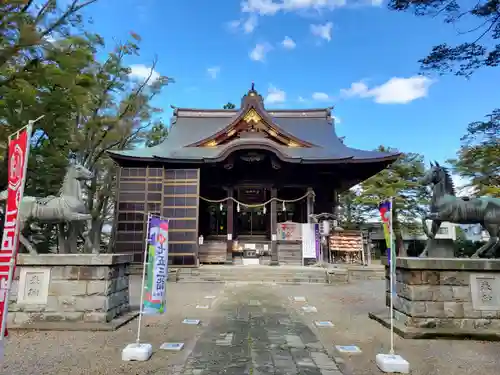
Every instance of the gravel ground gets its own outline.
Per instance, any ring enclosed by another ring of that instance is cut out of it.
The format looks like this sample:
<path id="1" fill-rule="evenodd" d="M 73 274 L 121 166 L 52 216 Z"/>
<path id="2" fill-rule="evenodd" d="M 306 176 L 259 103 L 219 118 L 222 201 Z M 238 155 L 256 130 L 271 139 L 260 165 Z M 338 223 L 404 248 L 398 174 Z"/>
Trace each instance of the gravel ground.
<path id="1" fill-rule="evenodd" d="M 203 325 L 207 324 L 213 310 L 196 309 L 196 304 L 206 304 L 204 296 L 211 295 L 218 296 L 213 303 L 214 311 L 223 293 L 223 284 L 182 284 L 168 283 L 168 303 L 166 315 L 158 317 L 148 317 L 143 320 L 144 324 L 141 337 L 141 342 L 150 342 L 153 346 L 153 356 L 149 361 L 140 363 L 121 362 L 121 350 L 129 343 L 136 342 L 137 319 L 114 332 L 29 332 L 11 331 L 6 343 L 5 360 L 0 369 L 1 375 L 89 375 L 114 374 L 141 375 L 161 373 L 170 374 L 184 363 L 189 347 L 194 345 L 197 337 L 203 330 Z M 163 342 L 186 342 L 186 350 L 181 352 L 169 352 L 157 350 Z M 136 277 L 131 284 L 131 302 L 138 305 L 140 284 Z M 202 323 L 199 327 L 180 324 L 184 318 L 202 319 Z"/>
<path id="2" fill-rule="evenodd" d="M 207 331 L 206 326 L 211 318 L 218 320 L 226 313 L 220 307 L 223 302 L 231 301 L 235 285 L 211 284 L 168 284 L 169 305 L 166 316 L 146 318 L 142 341 L 152 343 L 155 351 L 149 361 L 141 363 L 127 363 L 121 361 L 120 354 L 124 346 L 135 341 L 137 320 L 114 332 L 12 332 L 6 344 L 5 360 L 0 369 L 2 375 L 60 375 L 121 374 L 134 375 L 157 374 L 178 374 L 202 333 Z M 330 349 L 335 345 L 358 345 L 362 351 L 361 355 L 342 356 L 351 375 L 380 374 L 374 362 L 375 354 L 389 351 L 389 331 L 368 318 L 368 312 L 384 310 L 384 281 L 357 281 L 351 284 L 330 286 L 314 285 L 281 286 L 251 285 L 243 286 L 254 294 L 275 294 L 278 300 L 285 300 L 292 296 L 305 296 L 309 304 L 316 306 L 318 313 L 301 313 L 301 303 L 287 302 L 290 308 L 296 309 L 305 323 L 311 326 L 314 320 L 329 320 L 336 324 L 334 328 L 312 328 L 326 348 Z M 500 343 L 436 340 L 403 340 L 396 336 L 396 351 L 409 361 L 414 375 L 464 375 L 469 374 L 496 375 L 500 374 Z M 186 349 L 178 353 L 157 351 L 160 344 L 166 342 L 186 342 Z M 208 310 L 195 309 L 196 304 L 203 303 L 205 295 L 217 295 L 212 307 Z M 202 325 L 198 327 L 179 324 L 185 317 L 202 319 Z M 131 301 L 138 303 L 138 280 L 133 280 L 131 294 Z"/>
<path id="3" fill-rule="evenodd" d="M 320 320 L 329 320 L 335 324 L 335 328 L 323 328 L 315 330 L 324 345 L 331 348 L 335 345 L 357 345 L 363 353 L 349 356 L 341 355 L 352 375 L 380 374 L 374 361 L 377 353 L 388 353 L 390 345 L 389 331 L 378 323 L 368 318 L 368 312 L 384 311 L 385 303 L 384 293 L 385 285 L 383 280 L 371 281 L 357 281 L 349 285 L 333 286 L 285 286 L 279 289 L 281 294 L 291 296 L 306 296 L 309 304 L 316 306 L 319 312 L 302 315 L 307 321 Z M 412 375 L 464 375 L 469 374 L 496 375 L 500 374 L 500 342 L 490 342 L 439 340 L 405 340 L 395 336 L 395 351 L 409 361 Z"/>

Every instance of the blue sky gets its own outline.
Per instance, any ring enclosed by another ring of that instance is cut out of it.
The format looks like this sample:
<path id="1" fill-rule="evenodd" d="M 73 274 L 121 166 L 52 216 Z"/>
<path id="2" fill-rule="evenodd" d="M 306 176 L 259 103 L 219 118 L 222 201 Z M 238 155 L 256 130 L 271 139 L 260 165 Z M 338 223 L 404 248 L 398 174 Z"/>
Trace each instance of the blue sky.
<path id="1" fill-rule="evenodd" d="M 482 118 L 499 104 L 500 69 L 485 69 L 474 74 L 470 80 L 453 76 L 423 78 L 418 76 L 419 68 L 418 60 L 426 55 L 433 45 L 443 42 L 456 43 L 466 39 L 439 18 L 417 18 L 411 14 L 391 11 L 379 0 L 260 0 L 184 0 L 180 1 L 142 0 L 102 0 L 85 10 L 94 20 L 92 28 L 104 36 L 111 49 L 113 40 L 125 40 L 131 30 L 142 36 L 141 57 L 135 57 L 128 62 L 137 76 L 158 56 L 157 73 L 173 77 L 177 82 L 166 88 L 155 104 L 165 109 L 165 121 L 171 116 L 170 104 L 180 107 L 219 108 L 229 101 L 238 105 L 242 96 L 254 81 L 257 89 L 266 99 L 267 108 L 315 108 L 335 105 L 334 115 L 338 118 L 336 129 L 339 135 L 345 136 L 347 145 L 371 150 L 381 144 L 397 148 L 401 151 L 423 153 L 428 160 L 442 161 L 454 156 L 468 123 Z"/>

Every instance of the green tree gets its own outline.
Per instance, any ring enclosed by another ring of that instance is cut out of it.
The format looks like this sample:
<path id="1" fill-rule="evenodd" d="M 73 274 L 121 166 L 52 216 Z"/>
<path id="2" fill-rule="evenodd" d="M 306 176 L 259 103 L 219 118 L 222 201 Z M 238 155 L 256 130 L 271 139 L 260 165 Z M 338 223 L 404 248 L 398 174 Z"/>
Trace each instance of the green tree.
<path id="1" fill-rule="evenodd" d="M 168 128 L 160 121 L 159 121 L 152 125 L 152 126 L 150 130 L 146 135 L 146 147 L 152 147 L 161 143 L 165 140 L 168 135 Z"/>
<path id="2" fill-rule="evenodd" d="M 44 196 L 57 193 L 67 163 L 67 159 L 71 146 L 71 140 L 68 136 L 75 126 L 74 114 L 79 103 L 87 100 L 88 76 L 85 69 L 94 61 L 94 45 L 100 43 L 96 36 L 85 32 L 81 10 L 97 0 L 79 1 L 69 0 L 60 8 L 55 0 L 36 1 L 30 0 L 8 0 L 0 2 L 0 143 L 1 154 L 6 153 L 7 136 L 27 124 L 27 122 L 44 114 L 44 118 L 35 124 L 28 168 L 28 177 L 25 193 L 29 195 Z M 51 248 L 54 243 L 54 230 L 49 224 L 42 227 L 43 243 L 36 247 L 40 250 Z M 7 158 L 3 157 L 0 173 L 0 189 L 5 189 L 7 181 Z M 34 235 L 27 226 L 25 235 L 29 236 Z M 40 235 L 36 241 L 40 243 Z"/>
<path id="3" fill-rule="evenodd" d="M 443 43 L 436 45 L 426 57 L 420 60 L 421 66 L 424 72 L 436 72 L 440 74 L 450 73 L 462 76 L 470 77 L 477 69 L 498 67 L 500 63 L 500 0 L 483 0 L 475 2 L 470 2 L 455 0 L 450 1 L 434 0 L 392 0 L 388 3 L 390 8 L 397 11 L 412 11 L 418 16 L 441 17 L 446 23 L 459 30 L 463 42 L 456 45 L 450 45 Z M 471 181 L 472 185 L 478 193 L 496 196 L 500 196 L 500 175 L 498 162 L 500 153 L 500 109 L 495 109 L 487 117 L 487 121 L 479 121 L 469 124 L 466 135 L 462 139 L 462 145 L 455 159 L 450 161 L 455 172 Z"/>
<path id="4" fill-rule="evenodd" d="M 457 158 L 447 161 L 452 165 L 454 172 L 468 179 L 478 195 L 490 195 L 495 197 L 500 196 L 500 108 L 491 113 L 486 121 L 480 121 L 469 124 L 466 135 L 462 139 L 462 144 L 457 154 Z"/>
<path id="5" fill-rule="evenodd" d="M 434 46 L 429 55 L 420 61 L 424 70 L 442 73 L 453 73 L 459 75 L 469 76 L 477 69 L 481 67 L 497 67 L 500 63 L 500 43 L 496 42 L 500 39 L 500 8 L 498 0 L 485 0 L 473 2 L 454 0 L 450 1 L 436 0 L 390 0 L 389 5 L 390 9 L 398 11 L 411 11 L 418 16 L 441 17 L 445 23 L 449 24 L 456 29 L 460 29 L 459 34 L 469 36 L 469 40 L 453 46 L 444 43 Z"/>
<path id="6" fill-rule="evenodd" d="M 73 114 L 79 102 L 87 100 L 88 77 L 85 70 L 94 59 L 94 46 L 97 37 L 83 32 L 81 10 L 96 1 L 69 1 L 63 9 L 59 9 L 55 0 L 48 0 L 40 2 L 30 1 L 11 0 L 0 2 L 0 13 L 2 17 L 0 21 L 0 145 L 7 145 L 7 136 L 41 114 L 45 114 L 44 118 L 35 125 L 33 142 L 28 170 L 28 182 L 25 194 L 36 195 L 44 195 L 53 194 L 64 172 L 70 147 L 68 136 L 74 126 Z M 4 189 L 7 179 L 7 161 L 4 157 L 3 165 L 0 169 L 0 189 Z"/>
<path id="7" fill-rule="evenodd" d="M 421 184 L 421 180 L 425 173 L 425 168 L 422 155 L 411 153 L 402 154 L 397 161 L 387 168 L 362 183 L 359 196 L 356 198 L 357 204 L 365 206 L 369 209 L 369 214 L 373 217 L 379 217 L 378 206 L 380 202 L 390 198 L 393 200 L 393 209 L 392 213 L 393 223 L 393 230 L 395 235 L 396 245 L 400 256 L 406 256 L 406 251 L 403 243 L 402 228 L 412 231 L 418 227 L 419 218 L 424 214 L 427 205 L 429 201 L 429 193 L 426 187 Z M 379 146 L 378 151 L 387 152 L 395 152 L 391 149 L 383 146 Z"/>
<path id="8" fill-rule="evenodd" d="M 172 79 L 162 76 L 155 80 L 155 62 L 152 67 L 149 76 L 142 80 L 135 80 L 125 62 L 128 57 L 139 54 L 139 36 L 133 33 L 130 41 L 118 44 L 105 61 L 99 61 L 96 57 L 98 53 L 103 52 L 104 41 L 98 36 L 85 31 L 81 9 L 97 0 L 66 2 L 64 9 L 58 9 L 55 0 L 47 0 L 41 3 L 27 0 L 0 2 L 0 39 L 0 145 L 6 145 L 7 136 L 41 114 L 46 115 L 34 128 L 28 172 L 26 194 L 38 196 L 57 194 L 70 156 L 94 172 L 95 178 L 91 182 L 86 195 L 88 207 L 93 217 L 91 232 L 93 243 L 99 245 L 103 225 L 113 213 L 114 204 L 115 166 L 105 152 L 111 149 L 127 149 L 138 146 L 158 144 L 167 134 L 167 129 L 158 117 L 161 111 L 150 103 Z M 54 242 L 54 229 L 48 226 L 41 229 L 46 242 L 39 247 L 50 248 Z M 5 185 L 7 168 L 5 164 L 0 170 L 0 185 Z M 2 157 L 6 150 L 1 149 Z"/>
<path id="9" fill-rule="evenodd" d="M 226 103 L 223 107 L 223 109 L 228 109 L 226 110 L 234 109 L 236 108 L 235 104 L 234 104 L 230 102 Z"/>
<path id="10" fill-rule="evenodd" d="M 118 44 L 103 63 L 96 62 L 91 69 L 95 82 L 88 96 L 89 100 L 77 112 L 79 125 L 72 134 L 72 153 L 78 162 L 94 172 L 94 178 L 88 187 L 88 208 L 92 216 L 92 227 L 90 231 L 92 242 L 96 245 L 101 242 L 102 228 L 113 215 L 115 196 L 115 166 L 106 151 L 113 149 L 128 149 L 146 144 L 152 145 L 163 140 L 166 135 L 166 128 L 157 116 L 163 111 L 151 105 L 152 100 L 173 80 L 165 76 L 155 77 L 156 60 L 153 64 L 147 77 L 137 81 L 130 76 L 130 70 L 125 63 L 125 59 L 132 55 L 138 55 L 140 38 L 137 34 L 132 34 L 131 40 Z"/>
<path id="11" fill-rule="evenodd" d="M 339 195 L 339 205 L 341 210 L 340 215 L 340 226 L 345 229 L 358 229 L 360 225 L 366 221 L 367 215 L 367 206 L 359 202 L 360 192 L 354 189 L 349 189 Z"/>

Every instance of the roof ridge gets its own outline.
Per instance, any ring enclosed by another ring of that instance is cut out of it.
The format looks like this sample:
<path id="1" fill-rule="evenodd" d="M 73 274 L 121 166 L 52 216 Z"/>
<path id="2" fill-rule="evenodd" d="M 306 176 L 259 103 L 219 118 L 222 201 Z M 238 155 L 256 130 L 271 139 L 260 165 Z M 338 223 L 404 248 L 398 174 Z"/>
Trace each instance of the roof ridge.
<path id="1" fill-rule="evenodd" d="M 207 109 L 209 108 L 185 108 L 172 106 L 175 110 L 179 111 L 188 112 L 216 112 L 235 113 L 240 112 L 242 108 L 228 109 L 221 108 L 219 109 L 213 108 Z M 321 108 L 314 108 L 292 109 L 263 109 L 267 112 L 319 112 L 323 111 L 327 112 L 332 110 L 334 107 L 325 107 Z"/>

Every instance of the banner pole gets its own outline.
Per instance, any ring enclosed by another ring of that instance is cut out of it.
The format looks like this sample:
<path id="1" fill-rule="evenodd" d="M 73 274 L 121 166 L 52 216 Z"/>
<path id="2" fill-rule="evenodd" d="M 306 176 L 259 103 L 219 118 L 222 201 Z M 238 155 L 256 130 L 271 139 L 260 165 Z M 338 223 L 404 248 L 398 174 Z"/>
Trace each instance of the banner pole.
<path id="1" fill-rule="evenodd" d="M 16 220 L 16 229 L 14 246 L 9 264 L 9 269 L 7 281 L 4 285 L 0 285 L 0 298 L 3 298 L 4 302 L 2 314 L 2 319 L 0 327 L 0 337 L 2 356 L 3 354 L 3 344 L 7 323 L 8 305 L 11 286 L 14 274 L 14 269 L 16 265 L 19 246 L 19 222 L 20 217 L 18 213 Z M 41 117 L 33 121 L 31 119 L 23 129 L 26 128 L 27 140 L 24 164 L 23 169 L 23 179 L 21 184 L 19 194 L 22 200 L 24 192 L 29 156 L 31 138 L 32 126 L 34 122 L 38 121 Z M 5 217 L 7 221 L 8 210 L 8 206 L 6 202 L 5 211 Z M 16 138 L 19 138 L 20 131 L 15 133 Z M 9 145 L 14 135 L 9 136 Z M 3 246 L 1 243 L 0 248 Z"/>
<path id="2" fill-rule="evenodd" d="M 394 236 L 393 229 L 393 210 L 394 196 L 381 203 L 381 211 L 384 223 L 384 228 L 387 228 L 386 235 L 386 241 L 388 242 L 389 260 L 390 300 L 390 350 L 389 354 L 385 354 L 381 353 L 377 354 L 375 359 L 377 366 L 382 372 L 392 374 L 397 373 L 410 374 L 410 367 L 409 362 L 404 359 L 401 355 L 396 355 L 394 349 L 394 296 L 395 288 L 394 284 L 395 278 L 395 272 L 397 259 L 396 252 L 396 247 L 393 240 Z M 388 207 L 389 212 L 386 211 Z"/>
<path id="3" fill-rule="evenodd" d="M 144 304 L 143 302 L 144 298 L 144 294 L 146 274 L 146 270 L 148 262 L 148 249 L 149 239 L 150 223 L 151 215 L 152 214 L 148 213 L 147 218 L 147 222 L 146 235 L 144 247 L 144 253 L 142 279 L 141 291 L 140 304 L 140 310 L 138 319 L 138 323 L 136 343 L 138 345 L 140 345 L 140 338 L 142 322 L 142 318 L 144 310 Z"/>
<path id="4" fill-rule="evenodd" d="M 390 197 L 390 226 L 389 230 L 390 246 L 390 299 L 390 354 L 393 355 L 394 353 L 394 305 L 393 301 L 394 297 L 394 271 L 396 264 L 396 254 L 395 247 L 393 241 L 393 201 Z"/>

